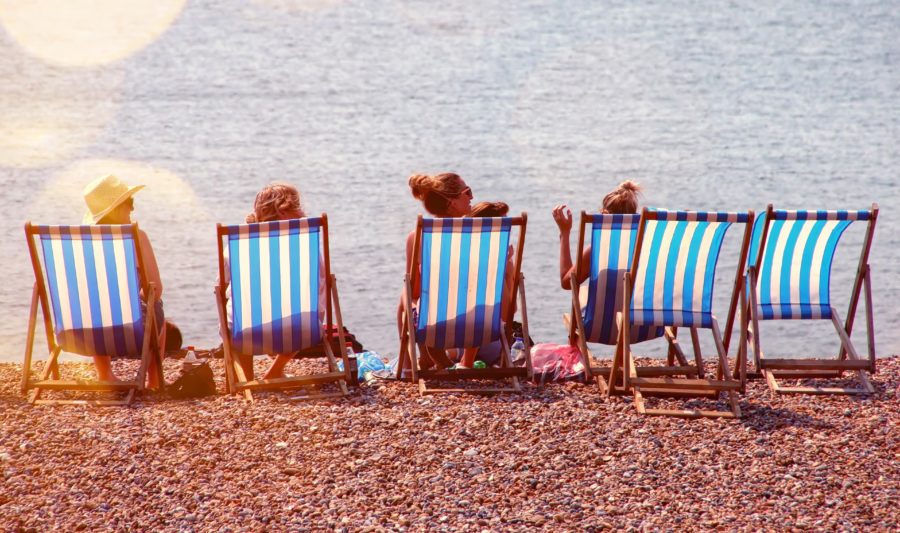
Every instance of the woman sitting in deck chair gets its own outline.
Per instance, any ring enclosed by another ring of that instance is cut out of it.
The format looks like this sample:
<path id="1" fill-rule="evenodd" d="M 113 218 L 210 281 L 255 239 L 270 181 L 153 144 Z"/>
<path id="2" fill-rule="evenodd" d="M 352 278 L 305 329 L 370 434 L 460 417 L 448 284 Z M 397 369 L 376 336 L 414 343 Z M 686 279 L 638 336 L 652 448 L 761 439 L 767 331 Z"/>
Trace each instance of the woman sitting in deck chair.
<path id="1" fill-rule="evenodd" d="M 274 183 L 261 189 L 254 200 L 254 211 L 246 216 L 245 222 L 249 224 L 272 221 L 298 219 L 306 216 L 301 206 L 300 195 L 299 191 L 291 185 L 280 183 Z M 262 379 L 273 379 L 285 377 L 284 369 L 293 359 L 293 353 L 276 354 L 274 361 Z M 241 354 L 238 359 L 246 375 L 250 380 L 254 374 L 253 367 L 253 356 Z M 325 286 L 320 282 L 319 287 L 319 300 L 324 301 Z M 232 323 L 231 306 L 226 306 L 229 328 Z M 225 271 L 226 277 L 230 271 L 226 266 Z M 227 298 L 231 298 L 229 286 Z"/>
<path id="2" fill-rule="evenodd" d="M 473 194 L 471 189 L 460 176 L 454 173 L 444 173 L 432 176 L 417 174 L 410 177 L 408 181 L 412 193 L 415 198 L 421 201 L 426 210 L 432 215 L 439 218 L 462 217 L 470 213 Z M 428 348 L 430 357 L 423 357 L 422 362 L 426 367 L 430 365 L 430 359 L 441 361 L 445 367 L 450 367 L 453 363 L 442 350 Z M 401 295 L 397 316 L 398 332 L 402 338 L 406 325 L 404 317 L 405 287 Z M 415 236 L 415 230 L 408 234 L 406 245 L 406 270 L 408 273 L 412 260 Z M 417 282 L 412 288 L 413 292 L 410 298 L 414 301 L 419 299 L 420 286 Z"/>

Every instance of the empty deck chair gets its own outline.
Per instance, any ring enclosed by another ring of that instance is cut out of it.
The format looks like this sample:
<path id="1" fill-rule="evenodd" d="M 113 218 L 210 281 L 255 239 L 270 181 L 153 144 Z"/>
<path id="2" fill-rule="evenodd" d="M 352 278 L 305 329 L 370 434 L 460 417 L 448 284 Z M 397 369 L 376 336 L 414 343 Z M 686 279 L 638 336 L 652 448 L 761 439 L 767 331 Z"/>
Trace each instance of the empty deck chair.
<path id="1" fill-rule="evenodd" d="M 580 219 L 578 245 L 575 268 L 571 276 L 572 315 L 564 315 L 564 320 L 569 328 L 569 344 L 578 348 L 581 354 L 587 380 L 595 376 L 602 391 L 606 391 L 610 368 L 594 365 L 594 356 L 587 343 L 596 343 L 611 346 L 617 345 L 619 328 L 616 322 L 616 314 L 620 311 L 625 292 L 622 274 L 630 268 L 640 219 L 640 214 L 588 214 L 582 211 Z M 670 346 L 666 367 L 637 368 L 639 375 L 693 375 L 701 378 L 703 374 L 702 362 L 698 357 L 693 366 L 688 363 L 676 339 L 675 328 L 642 326 L 631 328 L 630 344 L 634 344 L 665 336 Z M 582 289 L 577 282 L 587 270 L 586 306 L 582 305 Z M 587 265 L 583 264 L 586 236 L 590 239 L 590 259 Z M 692 338 L 696 339 L 696 328 L 691 328 Z M 676 357 L 679 365 L 675 365 Z"/>
<path id="2" fill-rule="evenodd" d="M 325 342 L 324 324 L 331 330 L 332 320 L 336 320 L 340 345 L 345 346 L 335 275 L 331 273 L 328 243 L 327 216 L 323 214 L 319 217 L 217 227 L 219 258 L 219 281 L 216 291 L 226 367 L 226 378 L 229 392 L 242 394 L 252 402 L 252 391 L 264 390 L 295 389 L 305 386 L 332 383 L 338 386 L 339 392 L 304 395 L 295 399 L 308 399 L 347 395 L 349 366 L 346 353 L 342 350 L 343 371 L 339 370 L 330 342 Z M 328 367 L 327 373 L 270 379 L 253 379 L 245 373 L 236 356 L 293 353 L 319 344 L 323 345 Z M 230 306 L 232 323 L 228 322 L 226 304 Z M 231 287 L 230 301 L 226 303 L 229 279 Z"/>
<path id="3" fill-rule="evenodd" d="M 131 402 L 136 392 L 144 390 L 148 366 L 155 363 L 162 377 L 157 335 L 147 334 L 156 330 L 156 287 L 143 276 L 137 225 L 49 226 L 34 226 L 29 222 L 24 226 L 36 281 L 32 294 L 21 387 L 23 394 L 33 389 L 29 397 L 31 403 L 52 404 L 126 405 Z M 134 379 L 117 381 L 69 380 L 59 378 L 58 357 L 62 351 L 82 355 L 141 359 Z M 39 380 L 33 382 L 30 378 L 38 305 L 40 305 L 49 351 L 49 359 Z M 43 391 L 124 392 L 124 398 L 117 400 L 39 399 Z M 147 306 L 142 305 L 141 291 L 146 295 Z"/>
<path id="4" fill-rule="evenodd" d="M 736 393 L 741 387 L 740 381 L 731 378 L 725 351 L 717 320 L 712 311 L 713 289 L 718 258 L 726 232 L 733 223 L 745 224 L 734 290 L 739 290 L 740 271 L 746 259 L 753 213 L 698 212 L 651 210 L 645 208 L 642 214 L 631 269 L 624 276 L 626 295 L 618 318 L 621 322 L 621 331 L 611 374 L 611 388 L 631 392 L 634 396 L 636 409 L 643 414 L 689 417 L 741 417 Z M 630 345 L 631 329 L 642 326 L 699 328 L 711 330 L 717 351 L 718 365 L 715 379 L 692 378 L 678 379 L 667 377 L 642 377 L 637 371 Z M 717 398 L 723 390 L 731 407 L 729 411 L 645 409 L 643 395 Z"/>
<path id="5" fill-rule="evenodd" d="M 402 333 L 398 376 L 405 377 L 407 372 L 422 394 L 438 392 L 504 392 L 522 390 L 517 379 L 531 374 L 531 361 L 525 298 L 524 278 L 520 270 L 527 217 L 524 213 L 519 217 L 489 218 L 458 218 L 418 219 L 410 270 L 405 279 L 406 293 L 405 309 L 413 312 L 404 312 L 405 329 Z M 500 367 L 481 369 L 420 369 L 417 351 L 437 368 L 440 364 L 429 355 L 429 350 L 461 349 L 486 346 L 497 342 L 501 345 Z M 518 295 L 527 364 L 524 368 L 513 366 L 509 356 L 508 329 L 512 316 L 502 316 L 502 303 L 507 296 L 513 298 Z M 426 380 L 507 379 L 511 380 L 511 388 L 428 388 Z M 520 228 L 515 253 L 512 294 L 508 295 L 505 281 L 512 227 Z M 421 290 L 418 302 L 412 302 L 413 286 L 421 274 Z"/>
<path id="6" fill-rule="evenodd" d="M 746 365 L 748 350 L 753 352 L 755 369 L 765 377 L 770 388 L 777 393 L 842 394 L 866 394 L 875 392 L 866 372 L 875 373 L 874 329 L 871 296 L 871 279 L 868 259 L 879 207 L 874 203 L 870 211 L 794 211 L 776 210 L 770 205 L 754 226 L 753 238 L 747 272 L 748 291 L 742 291 L 741 306 L 749 309 L 747 334 L 741 337 L 739 348 L 739 362 Z M 759 323 L 765 320 L 831 320 L 840 339 L 840 350 L 836 357 L 790 359 L 765 357 L 761 349 Z M 868 221 L 858 268 L 851 294 L 848 315 L 844 323 L 830 301 L 831 268 L 838 243 L 845 230 L 855 221 Z M 865 294 L 868 354 L 866 359 L 861 358 L 850 338 L 862 290 Z M 844 372 L 853 372 L 858 376 L 860 387 L 782 386 L 778 378 L 816 379 L 840 379 Z"/>

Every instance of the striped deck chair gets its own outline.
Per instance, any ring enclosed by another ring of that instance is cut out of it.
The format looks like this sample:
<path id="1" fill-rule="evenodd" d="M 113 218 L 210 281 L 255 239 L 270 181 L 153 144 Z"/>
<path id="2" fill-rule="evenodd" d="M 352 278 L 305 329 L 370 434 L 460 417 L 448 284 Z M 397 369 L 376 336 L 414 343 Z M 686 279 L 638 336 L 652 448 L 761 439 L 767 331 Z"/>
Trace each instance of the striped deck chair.
<path id="1" fill-rule="evenodd" d="M 412 382 L 418 382 L 421 394 L 440 392 L 465 392 L 486 393 L 521 391 L 518 378 L 529 376 L 532 369 L 525 299 L 524 277 L 520 270 L 527 218 L 523 212 L 519 218 L 458 218 L 418 219 L 410 272 L 405 278 L 406 288 L 405 310 L 413 309 L 413 313 L 404 312 L 406 328 L 402 334 L 398 375 L 404 377 L 408 368 Z M 496 342 L 501 344 L 500 368 L 479 369 L 420 369 L 416 349 L 438 367 L 439 363 L 428 352 L 457 348 L 483 347 Z M 509 357 L 508 330 L 512 316 L 501 316 L 502 304 L 506 296 L 519 298 L 527 367 L 514 367 Z M 428 388 L 427 380 L 502 379 L 511 379 L 511 387 L 491 388 Z M 505 295 L 512 227 L 519 227 L 518 243 L 515 252 L 512 295 Z M 413 287 L 421 266 L 421 292 L 418 302 L 412 302 Z"/>
<path id="2" fill-rule="evenodd" d="M 840 394 L 870 394 L 875 390 L 865 372 L 875 373 L 875 352 L 870 270 L 868 260 L 878 213 L 877 203 L 868 211 L 794 211 L 776 210 L 770 205 L 755 225 L 747 272 L 747 283 L 750 290 L 741 292 L 741 307 L 749 309 L 747 334 L 741 337 L 739 348 L 739 361 L 746 366 L 747 352 L 753 350 L 755 369 L 764 376 L 770 388 L 777 393 Z M 808 359 L 784 359 L 764 357 L 760 344 L 760 320 L 831 320 L 842 344 L 837 357 L 820 357 Z M 844 323 L 830 300 L 831 268 L 838 243 L 845 230 L 855 221 L 867 221 L 858 270 L 852 290 L 847 318 Z M 839 379 L 847 371 L 857 373 L 861 387 L 786 387 L 779 384 L 778 379 Z M 850 338 L 862 290 L 865 294 L 868 352 L 868 358 L 861 359 Z"/>
<path id="3" fill-rule="evenodd" d="M 619 331 L 616 316 L 621 307 L 625 291 L 622 274 L 630 268 L 641 214 L 588 214 L 582 210 L 575 270 L 571 275 L 572 313 L 574 322 L 568 314 L 564 315 L 564 320 L 569 329 L 569 343 L 579 349 L 586 372 L 586 379 L 596 378 L 602 392 L 607 391 L 610 368 L 593 365 L 594 356 L 586 343 L 596 343 L 616 347 Z M 630 345 L 665 336 L 669 344 L 667 366 L 638 368 L 638 374 L 643 376 L 684 375 L 703 376 L 702 361 L 697 350 L 694 366 L 688 363 L 676 337 L 676 328 L 642 326 L 631 329 Z M 582 289 L 577 282 L 586 268 L 588 272 L 587 305 L 582 307 Z M 590 259 L 587 265 L 583 262 L 586 238 L 590 234 Z M 698 345 L 697 329 L 693 326 L 691 330 L 694 346 Z M 676 357 L 679 364 L 675 365 Z"/>
<path id="4" fill-rule="evenodd" d="M 125 225 L 63 226 L 33 225 L 28 221 L 25 231 L 36 281 L 31 303 L 21 386 L 24 395 L 33 388 L 28 400 L 34 404 L 124 405 L 131 403 L 135 393 L 144 389 L 146 376 L 150 364 L 156 364 L 162 376 L 158 337 L 145 333 L 155 331 L 156 287 L 144 277 L 139 245 L 137 224 Z M 116 381 L 72 380 L 60 378 L 58 358 L 62 351 L 89 356 L 107 356 L 117 358 L 139 358 L 141 362 L 133 380 Z M 50 358 L 38 381 L 30 380 L 32 357 L 39 304 L 42 312 Z M 125 398 L 118 400 L 39 399 L 43 391 L 122 392 Z M 147 296 L 147 306 L 142 306 L 141 291 Z"/>
<path id="5" fill-rule="evenodd" d="M 328 241 L 327 218 L 324 212 L 320 217 L 228 226 L 217 224 L 219 271 L 219 283 L 215 288 L 225 357 L 227 386 L 230 393 L 243 393 L 247 400 L 253 401 L 252 391 L 296 389 L 306 386 L 333 383 L 339 387 L 339 392 L 302 395 L 293 399 L 310 399 L 347 395 L 347 382 L 350 378 L 347 354 L 342 351 L 343 371 L 339 370 L 330 342 L 325 342 L 324 325 L 331 329 L 333 319 L 337 320 L 340 345 L 345 346 L 335 275 L 331 274 Z M 255 379 L 245 373 L 236 356 L 270 355 L 291 353 L 322 344 L 329 371 L 325 373 L 270 379 Z M 226 292 L 229 278 L 231 285 L 230 307 L 233 324 L 227 323 Z M 324 297 L 320 298 L 320 287 L 325 289 Z"/>
<path id="6" fill-rule="evenodd" d="M 611 387 L 633 393 L 637 410 L 642 414 L 688 417 L 741 417 L 736 395 L 742 384 L 733 379 L 727 369 L 727 357 L 716 317 L 712 313 L 714 281 L 719 254 L 726 232 L 733 223 L 745 224 L 734 290 L 739 290 L 741 267 L 745 263 L 754 213 L 697 212 L 652 210 L 644 209 L 642 214 L 631 269 L 623 276 L 626 286 L 626 297 L 619 318 L 622 329 L 611 374 Z M 634 326 L 677 327 L 710 329 L 718 352 L 718 366 L 716 379 L 690 378 L 683 379 L 643 377 L 638 374 L 630 346 L 631 330 Z M 726 393 L 731 409 L 726 411 L 646 409 L 643 395 L 685 397 L 698 396 L 717 399 L 722 391 Z"/>

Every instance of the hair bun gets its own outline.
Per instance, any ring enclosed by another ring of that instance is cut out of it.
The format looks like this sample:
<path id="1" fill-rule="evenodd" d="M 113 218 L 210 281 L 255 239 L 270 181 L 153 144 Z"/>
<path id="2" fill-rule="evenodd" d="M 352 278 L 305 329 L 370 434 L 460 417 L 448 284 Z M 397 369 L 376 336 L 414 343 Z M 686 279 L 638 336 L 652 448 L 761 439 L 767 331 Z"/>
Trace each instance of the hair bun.
<path id="1" fill-rule="evenodd" d="M 259 222 L 255 213 L 249 213 L 245 218 L 245 223 L 254 223 Z"/>
<path id="2" fill-rule="evenodd" d="M 431 176 L 423 174 L 414 174 L 409 177 L 408 183 L 414 197 L 420 200 L 424 199 L 425 196 L 429 189 L 433 188 L 431 185 Z"/>
<path id="3" fill-rule="evenodd" d="M 626 190 L 632 192 L 640 192 L 642 188 L 640 185 L 635 182 L 627 180 L 620 183 L 618 187 L 619 189 Z"/>

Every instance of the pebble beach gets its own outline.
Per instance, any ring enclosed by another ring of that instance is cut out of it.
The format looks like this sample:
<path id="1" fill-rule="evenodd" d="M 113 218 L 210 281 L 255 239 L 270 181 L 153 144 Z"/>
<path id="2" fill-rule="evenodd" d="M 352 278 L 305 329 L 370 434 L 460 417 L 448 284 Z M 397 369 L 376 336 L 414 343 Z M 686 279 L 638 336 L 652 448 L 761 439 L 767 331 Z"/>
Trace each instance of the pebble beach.
<path id="1" fill-rule="evenodd" d="M 875 394 L 869 398 L 774 396 L 761 381 L 750 382 L 740 402 L 744 417 L 737 421 L 691 420 L 639 416 L 628 398 L 603 399 L 594 387 L 575 382 L 526 387 L 522 395 L 441 395 L 420 397 L 412 384 L 374 380 L 355 389 L 349 399 L 292 403 L 284 393 L 257 394 L 255 403 L 222 394 L 191 400 L 176 400 L 161 394 L 138 397 L 131 407 L 29 406 L 18 392 L 21 366 L 0 363 L 0 531 L 549 531 L 787 530 L 896 531 L 900 528 L 900 442 L 897 388 L 900 383 L 900 357 L 879 360 Z M 65 362 L 62 374 L 90 376 L 91 365 Z M 167 381 L 178 375 L 179 361 L 166 361 Z M 218 381 L 223 375 L 222 361 L 211 361 Z M 123 361 L 117 369 L 122 376 L 135 364 Z"/>

